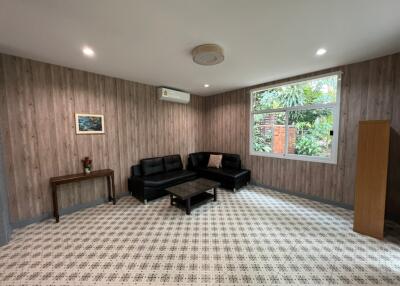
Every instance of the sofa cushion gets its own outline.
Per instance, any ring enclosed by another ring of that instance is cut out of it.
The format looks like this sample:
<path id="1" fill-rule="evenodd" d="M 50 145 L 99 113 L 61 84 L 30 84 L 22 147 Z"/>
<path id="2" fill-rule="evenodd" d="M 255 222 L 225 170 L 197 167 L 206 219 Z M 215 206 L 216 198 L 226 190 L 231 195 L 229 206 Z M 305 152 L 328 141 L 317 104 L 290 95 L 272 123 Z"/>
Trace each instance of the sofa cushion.
<path id="1" fill-rule="evenodd" d="M 203 167 L 198 169 L 199 172 L 204 175 L 209 175 L 210 178 L 219 179 L 233 179 L 231 180 L 237 179 L 248 174 L 248 170 L 235 169 L 227 168 L 207 168 Z"/>
<path id="2" fill-rule="evenodd" d="M 208 160 L 210 157 L 210 153 L 202 152 L 200 153 L 196 153 L 198 154 L 197 156 L 197 160 L 199 164 L 197 165 L 200 167 L 207 167 L 208 161 Z"/>
<path id="3" fill-rule="evenodd" d="M 210 154 L 209 160 L 207 166 L 207 167 L 211 167 L 218 168 L 222 167 L 221 163 L 222 159 L 222 155 L 220 155 Z"/>
<path id="4" fill-rule="evenodd" d="M 156 174 L 164 172 L 163 158 L 161 157 L 157 158 L 142 159 L 141 161 L 140 161 L 142 173 L 143 176 L 147 176 L 149 175 Z"/>
<path id="5" fill-rule="evenodd" d="M 177 182 L 186 180 L 191 179 L 196 177 L 196 173 L 194 172 L 189 171 L 185 170 L 179 170 L 175 171 L 172 171 L 163 173 L 155 174 L 143 177 L 145 187 L 154 187 L 152 188 L 162 187 L 164 188 Z"/>
<path id="6" fill-rule="evenodd" d="M 166 172 L 168 172 L 178 170 L 182 170 L 183 168 L 182 160 L 180 155 L 169 155 L 171 156 L 166 156 L 162 159 L 164 159 L 164 167 Z"/>
<path id="7" fill-rule="evenodd" d="M 193 167 L 197 168 L 198 167 L 206 167 L 208 163 L 209 157 L 209 153 L 201 152 L 197 153 L 194 153 L 190 155 L 190 156 L 192 160 Z"/>
<path id="8" fill-rule="evenodd" d="M 222 167 L 225 168 L 236 169 L 240 169 L 241 167 L 241 163 L 240 156 L 235 154 L 223 154 L 222 163 Z"/>

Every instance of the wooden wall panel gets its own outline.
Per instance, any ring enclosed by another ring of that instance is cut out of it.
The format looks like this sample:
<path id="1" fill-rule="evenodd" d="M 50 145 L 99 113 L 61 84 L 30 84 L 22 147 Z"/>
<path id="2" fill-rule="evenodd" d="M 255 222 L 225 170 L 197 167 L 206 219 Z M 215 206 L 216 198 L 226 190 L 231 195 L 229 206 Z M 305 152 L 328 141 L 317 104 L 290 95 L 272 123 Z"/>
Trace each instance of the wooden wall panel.
<path id="1" fill-rule="evenodd" d="M 399 166 L 400 152 L 400 55 L 396 54 L 365 62 L 343 66 L 292 78 L 293 79 L 338 70 L 342 70 L 341 118 L 339 136 L 338 165 L 333 165 L 254 156 L 249 156 L 249 90 L 254 87 L 245 88 L 206 98 L 192 96 L 191 104 L 183 105 L 156 100 L 156 87 L 5 55 L 0 55 L 0 88 L 1 134 L 4 144 L 4 156 L 8 182 L 11 219 L 13 223 L 39 216 L 52 210 L 48 182 L 48 177 L 81 171 L 81 159 L 85 156 L 93 156 L 95 169 L 111 167 L 116 171 L 116 185 L 118 194 L 126 191 L 130 165 L 137 163 L 140 158 L 180 153 L 186 162 L 188 152 L 205 150 L 237 153 L 241 155 L 244 166 L 252 170 L 253 180 L 258 183 L 280 189 L 307 194 L 324 199 L 352 205 L 354 198 L 357 124 L 359 120 L 389 119 L 392 125 L 389 182 L 388 202 L 400 202 L 400 170 Z M 104 195 L 104 179 L 62 186 L 61 208 L 95 200 Z M 74 112 L 105 114 L 106 135 L 75 135 Z M 387 209 L 400 218 L 399 208 L 395 204 Z"/>
<path id="2" fill-rule="evenodd" d="M 192 96 L 191 103 L 186 105 L 158 101 L 155 87 L 62 67 L 6 55 L 0 55 L 0 86 L 1 136 L 4 140 L 4 156 L 7 174 L 10 210 L 10 216 L 12 223 L 37 217 L 51 211 L 51 198 L 49 184 L 50 177 L 82 171 L 81 159 L 86 156 L 93 157 L 94 169 L 111 168 L 116 171 L 116 194 L 127 192 L 127 181 L 131 165 L 146 157 L 159 156 L 180 153 L 186 161 L 187 153 L 204 150 L 202 133 L 205 127 L 203 123 L 204 98 Z M 97 180 L 62 186 L 60 204 L 62 208 L 95 200 L 105 196 L 105 182 L 102 178 Z M 76 135 L 74 113 L 84 113 L 105 114 L 105 135 Z"/>
<path id="3" fill-rule="evenodd" d="M 391 167 L 389 171 L 389 185 L 391 197 L 400 202 L 399 163 L 399 152 L 400 100 L 400 53 L 364 62 L 339 67 L 287 79 L 291 80 L 334 71 L 342 71 L 341 108 L 341 117 L 339 135 L 338 163 L 335 165 L 273 158 L 254 156 L 249 156 L 249 129 L 250 89 L 266 84 L 241 89 L 217 95 L 207 98 L 205 112 L 206 136 L 205 149 L 215 151 L 239 153 L 242 157 L 244 166 L 252 170 L 252 179 L 257 183 L 283 190 L 305 194 L 353 206 L 355 183 L 357 141 L 357 125 L 360 120 L 391 120 L 392 131 L 397 134 L 392 141 L 391 148 L 395 149 L 390 155 L 398 159 L 391 159 Z M 270 84 L 286 81 L 280 80 Z"/>

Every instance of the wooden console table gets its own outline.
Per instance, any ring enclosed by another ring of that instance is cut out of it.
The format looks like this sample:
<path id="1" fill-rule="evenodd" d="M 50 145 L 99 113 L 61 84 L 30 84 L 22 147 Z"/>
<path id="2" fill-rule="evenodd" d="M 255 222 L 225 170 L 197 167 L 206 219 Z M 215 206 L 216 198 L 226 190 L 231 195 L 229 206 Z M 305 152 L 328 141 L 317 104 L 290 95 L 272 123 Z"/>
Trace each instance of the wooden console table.
<path id="1" fill-rule="evenodd" d="M 99 170 L 93 171 L 88 174 L 83 173 L 63 176 L 55 177 L 50 178 L 50 183 L 52 188 L 53 204 L 54 215 L 57 224 L 59 221 L 59 214 L 57 192 L 57 186 L 59 185 L 91 179 L 101 177 L 107 177 L 108 193 L 108 197 L 109 201 L 113 201 L 114 206 L 116 203 L 115 189 L 114 176 L 114 171 L 111 169 L 105 169 L 103 170 Z"/>

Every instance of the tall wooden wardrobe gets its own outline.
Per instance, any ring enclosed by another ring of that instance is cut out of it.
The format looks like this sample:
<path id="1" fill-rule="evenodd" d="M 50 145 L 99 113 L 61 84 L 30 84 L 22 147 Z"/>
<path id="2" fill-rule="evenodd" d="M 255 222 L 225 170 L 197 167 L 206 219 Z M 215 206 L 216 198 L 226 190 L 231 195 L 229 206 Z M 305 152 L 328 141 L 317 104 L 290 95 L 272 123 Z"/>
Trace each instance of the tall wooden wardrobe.
<path id="1" fill-rule="evenodd" d="M 358 142 L 356 183 L 354 213 L 354 231 L 383 240 L 384 232 L 385 208 L 386 199 L 387 183 L 389 152 L 390 126 L 389 121 L 363 121 L 359 122 Z"/>

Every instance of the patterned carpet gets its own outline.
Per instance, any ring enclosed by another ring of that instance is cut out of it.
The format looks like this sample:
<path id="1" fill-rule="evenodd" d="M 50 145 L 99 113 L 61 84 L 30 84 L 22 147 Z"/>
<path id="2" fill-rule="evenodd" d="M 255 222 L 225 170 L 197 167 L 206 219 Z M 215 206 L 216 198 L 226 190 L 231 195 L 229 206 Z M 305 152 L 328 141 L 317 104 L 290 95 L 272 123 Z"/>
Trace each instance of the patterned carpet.
<path id="1" fill-rule="evenodd" d="M 389 225 L 385 241 L 379 241 L 352 232 L 352 212 L 347 210 L 249 185 L 235 193 L 219 190 L 219 201 L 208 203 L 196 209 L 188 216 L 182 210 L 170 205 L 168 196 L 144 206 L 132 197 L 124 197 L 114 206 L 110 203 L 62 217 L 58 225 L 52 219 L 14 231 L 12 242 L 0 249 L 0 285 L 273 285 L 400 285 L 400 226 Z"/>

